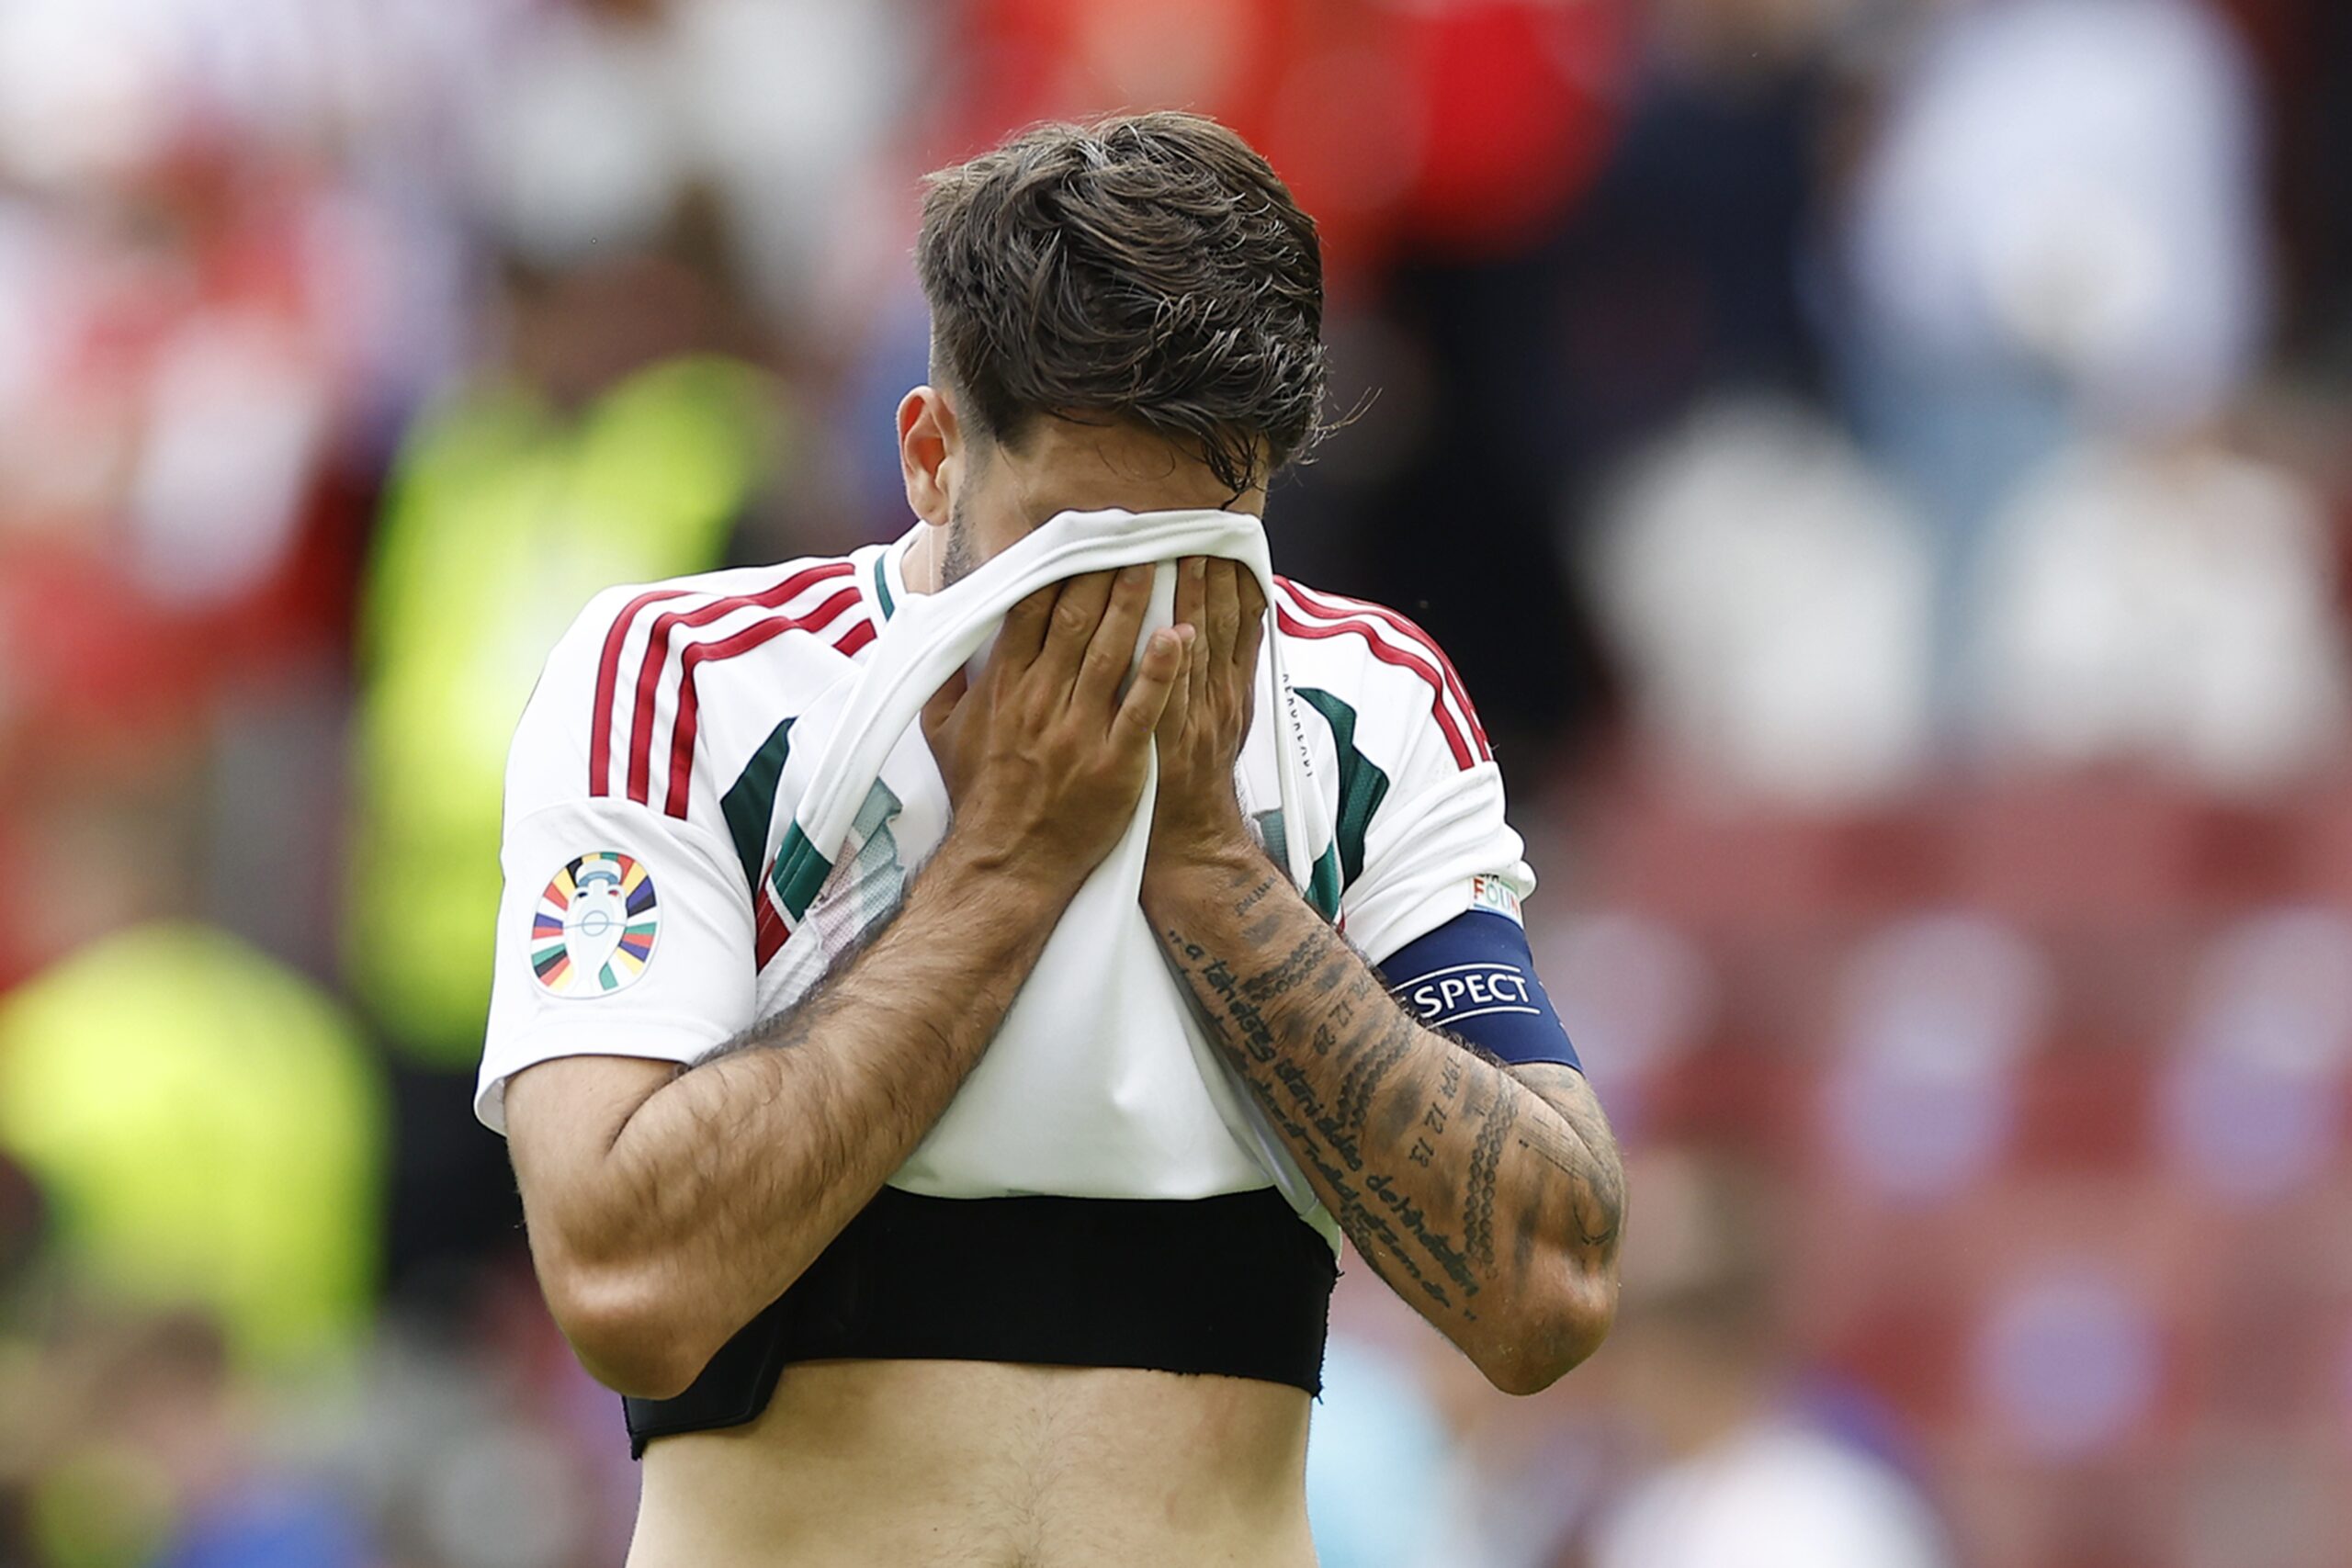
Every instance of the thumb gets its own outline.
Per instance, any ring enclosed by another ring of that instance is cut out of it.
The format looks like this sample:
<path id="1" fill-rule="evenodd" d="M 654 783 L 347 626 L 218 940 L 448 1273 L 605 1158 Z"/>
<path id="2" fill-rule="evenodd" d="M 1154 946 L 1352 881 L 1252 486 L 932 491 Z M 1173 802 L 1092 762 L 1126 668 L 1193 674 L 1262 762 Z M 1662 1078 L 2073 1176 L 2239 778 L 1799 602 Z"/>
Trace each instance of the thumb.
<path id="1" fill-rule="evenodd" d="M 927 739 L 933 739 L 951 718 L 967 692 L 968 679 L 965 670 L 959 666 L 925 703 L 922 712 L 922 723 Z"/>

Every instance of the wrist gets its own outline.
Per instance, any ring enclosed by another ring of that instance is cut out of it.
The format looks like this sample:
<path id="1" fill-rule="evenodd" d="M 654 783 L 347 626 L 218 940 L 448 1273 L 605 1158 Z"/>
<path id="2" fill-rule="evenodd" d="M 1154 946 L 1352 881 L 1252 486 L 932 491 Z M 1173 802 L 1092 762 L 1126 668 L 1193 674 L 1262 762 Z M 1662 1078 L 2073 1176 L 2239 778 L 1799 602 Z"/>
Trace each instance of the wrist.
<path id="1" fill-rule="evenodd" d="M 1090 868 L 1070 863 L 1069 857 L 1017 845 L 1006 846 L 988 835 L 952 828 L 931 861 L 927 878 L 939 884 L 942 895 L 967 908 L 983 901 L 992 916 L 1020 925 L 1036 921 L 1051 926 L 1084 883 Z"/>
<path id="2" fill-rule="evenodd" d="M 1143 877 L 1142 899 L 1149 910 L 1216 896 L 1240 885 L 1281 874 L 1266 852 L 1238 819 L 1222 829 L 1170 838 L 1165 841 L 1156 832 Z"/>

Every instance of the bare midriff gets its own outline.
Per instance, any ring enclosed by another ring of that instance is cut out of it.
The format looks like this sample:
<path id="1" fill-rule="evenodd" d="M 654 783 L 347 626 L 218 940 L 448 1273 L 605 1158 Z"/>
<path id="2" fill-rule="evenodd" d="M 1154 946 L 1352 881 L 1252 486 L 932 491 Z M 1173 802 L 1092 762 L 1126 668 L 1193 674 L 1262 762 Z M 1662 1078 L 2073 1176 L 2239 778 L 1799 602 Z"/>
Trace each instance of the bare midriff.
<path id="1" fill-rule="evenodd" d="M 1313 1568 L 1303 1488 L 1310 1399 L 1295 1387 L 1244 1379 L 1137 1371 L 954 1361 L 831 1361 L 787 1366 L 767 1410 L 750 1426 L 656 1439 L 646 1450 L 640 1511 L 628 1568 Z"/>

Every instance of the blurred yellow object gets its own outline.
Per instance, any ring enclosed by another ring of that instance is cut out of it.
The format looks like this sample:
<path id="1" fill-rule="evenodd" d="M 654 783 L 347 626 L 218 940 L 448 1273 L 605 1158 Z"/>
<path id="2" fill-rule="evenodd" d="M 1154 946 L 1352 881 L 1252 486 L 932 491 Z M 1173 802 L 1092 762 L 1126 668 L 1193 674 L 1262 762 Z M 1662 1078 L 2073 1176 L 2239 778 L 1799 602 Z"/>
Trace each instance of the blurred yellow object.
<path id="1" fill-rule="evenodd" d="M 241 1359 L 263 1366 L 295 1366 L 348 1345 L 367 1325 L 377 1252 L 384 1110 L 379 1071 L 341 1009 L 311 982 L 227 933 L 192 923 L 139 928 L 85 948 L 0 1002 L 0 1146 L 34 1175 L 51 1201 L 62 1258 L 78 1276 L 141 1302 L 197 1302 L 218 1315 Z"/>
<path id="2" fill-rule="evenodd" d="M 512 734 L 546 655 L 590 596 L 612 585 L 711 570 L 766 467 L 771 404 L 759 372 L 736 361 L 701 355 L 663 361 L 620 382 L 571 421 L 530 391 L 512 385 L 472 391 L 419 423 L 399 463 L 365 593 L 358 779 L 361 816 L 354 853 L 347 931 L 349 972 L 364 1004 L 404 1051 L 434 1066 L 469 1067 L 480 1053 L 491 971 L 503 770 Z"/>
<path id="3" fill-rule="evenodd" d="M 30 1532 L 43 1568 L 143 1568 L 156 1562 L 170 1540 L 176 1521 L 171 1480 L 154 1463 L 121 1448 L 90 1447 L 70 1454 L 43 1472 L 30 1490 L 28 1511 Z"/>

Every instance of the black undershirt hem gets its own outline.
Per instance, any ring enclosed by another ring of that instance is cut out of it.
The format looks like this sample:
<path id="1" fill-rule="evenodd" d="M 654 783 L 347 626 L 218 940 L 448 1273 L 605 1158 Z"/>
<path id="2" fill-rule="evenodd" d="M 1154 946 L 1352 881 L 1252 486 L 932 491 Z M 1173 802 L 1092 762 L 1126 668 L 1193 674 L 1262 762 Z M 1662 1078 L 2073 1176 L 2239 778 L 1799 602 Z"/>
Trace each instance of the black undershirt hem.
<path id="1" fill-rule="evenodd" d="M 949 1359 L 1145 1370 L 1252 1378 L 1317 1393 L 1335 1266 L 1330 1247 L 1272 1188 L 1187 1201 L 1040 1196 L 966 1200 L 933 1198 L 885 1187 L 784 1295 L 726 1344 L 688 1390 L 673 1400 L 624 1400 L 634 1455 L 657 1437 L 747 1424 L 764 1411 L 786 1364 L 836 1359 Z"/>

